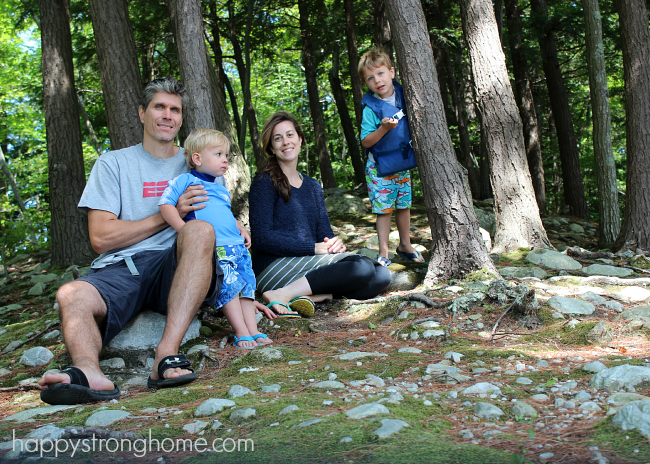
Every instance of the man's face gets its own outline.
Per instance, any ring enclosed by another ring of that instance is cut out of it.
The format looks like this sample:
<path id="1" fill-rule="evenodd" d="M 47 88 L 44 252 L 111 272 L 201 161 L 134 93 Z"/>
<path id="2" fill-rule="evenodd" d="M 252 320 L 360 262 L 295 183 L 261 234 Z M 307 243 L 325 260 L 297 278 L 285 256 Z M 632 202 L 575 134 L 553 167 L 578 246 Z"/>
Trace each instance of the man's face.
<path id="1" fill-rule="evenodd" d="M 144 138 L 150 137 L 160 142 L 172 142 L 175 138 L 182 124 L 182 102 L 179 96 L 162 92 L 157 92 L 145 111 L 140 105 L 139 110 L 139 115 L 144 127 Z"/>

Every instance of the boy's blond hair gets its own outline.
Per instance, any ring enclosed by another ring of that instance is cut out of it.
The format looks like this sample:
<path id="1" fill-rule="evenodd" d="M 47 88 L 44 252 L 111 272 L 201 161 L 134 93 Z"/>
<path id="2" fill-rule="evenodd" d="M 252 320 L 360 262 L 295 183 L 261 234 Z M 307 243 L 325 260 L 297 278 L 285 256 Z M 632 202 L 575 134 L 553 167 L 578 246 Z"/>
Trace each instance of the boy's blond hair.
<path id="1" fill-rule="evenodd" d="M 382 49 L 378 47 L 374 47 L 365 53 L 364 53 L 359 62 L 358 69 L 358 74 L 362 81 L 364 80 L 364 71 L 367 69 L 375 69 L 382 66 L 386 66 L 389 70 L 393 67 L 392 62 L 388 54 Z"/>
<path id="2" fill-rule="evenodd" d="M 189 168 L 193 169 L 197 167 L 192 160 L 192 155 L 195 153 L 199 153 L 207 147 L 216 147 L 226 144 L 226 150 L 229 151 L 229 141 L 225 135 L 221 131 L 210 129 L 199 128 L 194 130 L 186 139 L 184 145 L 186 162 Z"/>

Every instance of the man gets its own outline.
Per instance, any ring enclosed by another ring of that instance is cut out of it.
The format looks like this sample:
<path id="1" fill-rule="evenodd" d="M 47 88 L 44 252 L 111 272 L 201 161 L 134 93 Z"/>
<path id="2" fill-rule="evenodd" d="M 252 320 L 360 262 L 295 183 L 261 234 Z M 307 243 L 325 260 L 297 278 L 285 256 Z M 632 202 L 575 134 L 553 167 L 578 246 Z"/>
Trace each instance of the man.
<path id="1" fill-rule="evenodd" d="M 150 308 L 168 316 L 162 338 L 155 351 L 154 366 L 147 385 L 153 388 L 163 388 L 185 384 L 197 378 L 185 356 L 177 353 L 183 338 L 201 303 L 213 304 L 219 292 L 223 275 L 216 261 L 214 231 L 210 224 L 198 220 L 190 221 L 178 235 L 164 220 L 158 210 L 158 201 L 169 180 L 187 171 L 183 150 L 173 143 L 182 123 L 182 112 L 185 100 L 185 88 L 172 78 L 154 80 L 145 89 L 139 112 L 144 131 L 142 144 L 107 153 L 97 160 L 79 204 L 80 209 L 87 211 L 91 244 L 100 255 L 94 262 L 88 276 L 63 285 L 57 293 L 63 336 L 73 364 L 60 373 L 46 375 L 38 382 L 43 388 L 40 399 L 51 404 L 76 404 L 114 399 L 120 395 L 119 390 L 99 369 L 99 352 L 141 309 Z M 194 203 L 208 200 L 201 186 L 192 186 L 180 199 L 177 207 L 181 217 L 194 210 L 205 207 Z"/>

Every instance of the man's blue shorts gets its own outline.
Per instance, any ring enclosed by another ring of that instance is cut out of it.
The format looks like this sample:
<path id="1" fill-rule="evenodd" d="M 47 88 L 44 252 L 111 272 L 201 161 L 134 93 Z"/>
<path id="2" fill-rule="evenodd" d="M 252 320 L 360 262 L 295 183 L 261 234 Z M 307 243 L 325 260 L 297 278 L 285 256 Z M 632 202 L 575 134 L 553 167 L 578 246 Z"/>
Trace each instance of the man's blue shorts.
<path id="1" fill-rule="evenodd" d="M 136 316 L 142 310 L 149 309 L 162 314 L 167 314 L 167 302 L 174 274 L 177 267 L 176 248 L 176 241 L 173 246 L 164 250 L 145 251 L 132 255 L 131 258 L 139 274 L 134 276 L 124 260 L 100 269 L 91 269 L 87 276 L 77 279 L 89 283 L 97 289 L 107 306 L 107 314 L 102 342 L 104 347 L 122 330 L 129 320 Z M 205 299 L 205 304 L 213 306 L 219 294 L 223 280 L 223 273 L 219 265 L 216 251 L 213 255 L 213 275 L 211 285 Z"/>

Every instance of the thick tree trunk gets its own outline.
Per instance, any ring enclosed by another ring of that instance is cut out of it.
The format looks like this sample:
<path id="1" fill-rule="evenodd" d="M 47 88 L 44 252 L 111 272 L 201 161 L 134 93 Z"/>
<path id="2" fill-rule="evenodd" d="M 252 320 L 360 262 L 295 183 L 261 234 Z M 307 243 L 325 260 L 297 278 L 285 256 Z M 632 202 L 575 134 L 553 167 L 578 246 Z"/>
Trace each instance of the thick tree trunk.
<path id="1" fill-rule="evenodd" d="M 494 240 L 493 250 L 500 252 L 508 251 L 523 247 L 551 247 L 542 224 L 526 159 L 521 121 L 509 80 L 504 55 L 502 51 L 492 5 L 489 0 L 461 0 L 460 5 L 464 32 L 467 42 L 476 95 L 481 113 L 482 133 L 485 137 L 492 187 L 494 191 L 497 229 Z"/>
<path id="2" fill-rule="evenodd" d="M 515 79 L 515 94 L 523 127 L 524 139 L 528 164 L 535 193 L 536 201 L 541 214 L 546 214 L 546 201 L 544 171 L 541 147 L 541 141 L 537 124 L 537 118 L 530 78 L 527 72 L 528 64 L 522 48 L 522 27 L 518 0 L 506 0 L 506 12 L 513 71 Z"/>
<path id="3" fill-rule="evenodd" d="M 560 68 L 555 41 L 555 36 L 548 21 L 548 14 L 546 0 L 531 0 L 531 6 L 534 13 L 539 17 L 537 22 L 543 25 L 539 40 L 544 70 L 551 106 L 553 112 L 560 154 L 562 174 L 564 186 L 564 195 L 566 204 L 569 209 L 570 214 L 585 219 L 589 219 L 588 209 L 585 197 L 580 166 L 578 144 L 575 135 L 567 95 Z"/>
<path id="4" fill-rule="evenodd" d="M 374 23 L 374 44 L 384 49 L 384 50 L 391 58 L 391 61 L 393 57 L 393 46 L 391 40 L 391 33 L 389 21 L 384 0 L 372 0 L 373 2 L 372 6 Z"/>
<path id="5" fill-rule="evenodd" d="M 332 66 L 329 72 L 329 80 L 335 102 L 340 119 L 346 142 L 347 143 L 354 171 L 355 184 L 365 184 L 365 167 L 361 156 L 353 122 L 350 117 L 345 96 L 338 73 L 339 71 L 339 64 L 338 47 L 335 47 L 332 57 Z"/>
<path id="6" fill-rule="evenodd" d="M 355 24 L 354 4 L 353 0 L 343 0 L 344 4 L 346 19 L 346 24 L 345 29 L 351 80 L 356 122 L 356 132 L 360 134 L 360 127 L 362 119 L 361 102 L 363 95 L 362 83 L 358 73 L 359 57 L 356 36 Z"/>
<path id="7" fill-rule="evenodd" d="M 611 247 L 618 236 L 620 229 L 620 214 L 615 165 L 611 137 L 611 121 L 602 34 L 601 18 L 597 0 L 582 0 L 585 18 L 585 32 L 590 90 L 590 97 L 593 115 L 593 144 L 598 184 L 599 210 L 599 247 Z"/>
<path id="8" fill-rule="evenodd" d="M 106 111 L 107 123 L 111 141 L 111 149 L 115 150 L 142 143 L 143 129 L 138 114 L 138 107 L 142 92 L 140 72 L 133 33 L 129 17 L 127 0 L 118 0 L 110 2 L 102 0 L 89 0 L 89 8 L 92 21 Z"/>
<path id="9" fill-rule="evenodd" d="M 336 187 L 334 176 L 328 151 L 323 112 L 320 101 L 316 72 L 313 61 L 309 17 L 307 0 L 298 0 L 299 9 L 302 47 L 302 61 L 305 71 L 305 75 L 309 100 L 310 110 L 313 122 L 322 184 L 324 188 L 332 188 Z"/>
<path id="10" fill-rule="evenodd" d="M 49 189 L 49 202 L 51 214 L 50 234 L 52 246 L 52 264 L 64 267 L 74 264 L 86 264 L 94 255 L 90 246 L 88 232 L 87 217 L 78 210 L 77 205 L 85 186 L 85 176 L 77 96 L 75 90 L 71 43 L 69 5 L 67 0 L 39 0 L 41 23 L 42 70 L 43 78 L 43 103 L 45 116 L 48 157 Z"/>
<path id="11" fill-rule="evenodd" d="M 650 65 L 650 31 L 648 27 L 648 9 L 644 0 L 617 0 L 621 32 L 624 72 L 626 109 L 627 187 L 626 205 L 623 226 L 614 248 L 623 249 L 650 251 L 650 129 Z"/>
<path id="12" fill-rule="evenodd" d="M 386 5 L 391 24 L 395 31 L 395 48 L 401 68 L 410 128 L 418 164 L 429 222 L 431 226 L 433 243 L 425 284 L 430 285 L 436 282 L 483 268 L 496 273 L 494 265 L 482 240 L 471 200 L 465 192 L 448 129 L 446 125 L 440 90 L 436 84 L 437 80 L 432 51 L 420 0 L 387 0 Z"/>
<path id="13" fill-rule="evenodd" d="M 230 193 L 233 214 L 247 224 L 248 210 L 247 195 L 250 185 L 250 173 L 244 157 L 235 142 L 236 138 L 223 96 L 219 88 L 218 78 L 212 66 L 204 39 L 200 0 L 166 0 L 176 43 L 181 77 L 188 93 L 187 103 L 183 109 L 183 125 L 187 134 L 196 128 L 211 128 L 220 130 L 229 138 L 231 159 L 225 178 Z"/>

